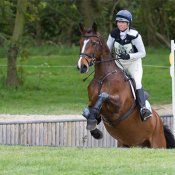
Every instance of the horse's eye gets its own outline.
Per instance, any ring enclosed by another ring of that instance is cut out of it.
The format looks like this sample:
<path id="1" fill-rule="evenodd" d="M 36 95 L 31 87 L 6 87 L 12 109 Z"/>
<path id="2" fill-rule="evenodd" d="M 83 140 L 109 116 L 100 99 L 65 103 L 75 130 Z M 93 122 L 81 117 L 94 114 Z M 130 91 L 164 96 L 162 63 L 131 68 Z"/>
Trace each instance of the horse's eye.
<path id="1" fill-rule="evenodd" d="M 96 42 L 93 42 L 92 45 L 96 45 Z"/>

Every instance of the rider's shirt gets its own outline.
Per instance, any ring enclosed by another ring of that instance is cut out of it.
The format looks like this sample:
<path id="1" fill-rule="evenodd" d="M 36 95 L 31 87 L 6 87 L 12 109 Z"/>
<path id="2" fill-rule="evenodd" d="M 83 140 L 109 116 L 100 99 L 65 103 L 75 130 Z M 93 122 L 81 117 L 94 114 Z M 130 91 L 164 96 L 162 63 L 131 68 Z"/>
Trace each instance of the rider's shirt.
<path id="1" fill-rule="evenodd" d="M 114 47 L 116 54 L 124 53 L 128 53 L 130 55 L 130 59 L 137 59 L 145 57 L 146 54 L 145 49 L 141 36 L 137 30 L 131 27 L 129 27 L 123 32 L 118 29 L 119 28 L 114 28 L 111 32 L 108 38 L 107 44 L 111 52 L 112 47 L 114 46 Z"/>

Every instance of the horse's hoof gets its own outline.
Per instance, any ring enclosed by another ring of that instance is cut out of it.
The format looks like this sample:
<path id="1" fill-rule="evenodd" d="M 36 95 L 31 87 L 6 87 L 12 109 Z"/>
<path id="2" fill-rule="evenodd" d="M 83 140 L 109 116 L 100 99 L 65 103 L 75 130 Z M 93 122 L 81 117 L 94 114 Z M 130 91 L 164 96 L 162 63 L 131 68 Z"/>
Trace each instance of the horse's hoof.
<path id="1" fill-rule="evenodd" d="M 87 119 L 87 124 L 86 129 L 92 131 L 90 130 L 94 130 L 96 128 L 97 124 L 97 120 L 95 119 L 89 119 L 88 121 Z"/>
<path id="2" fill-rule="evenodd" d="M 96 139 L 98 140 L 103 138 L 103 134 L 100 130 L 96 128 L 95 130 L 91 131 L 90 131 L 92 136 Z"/>

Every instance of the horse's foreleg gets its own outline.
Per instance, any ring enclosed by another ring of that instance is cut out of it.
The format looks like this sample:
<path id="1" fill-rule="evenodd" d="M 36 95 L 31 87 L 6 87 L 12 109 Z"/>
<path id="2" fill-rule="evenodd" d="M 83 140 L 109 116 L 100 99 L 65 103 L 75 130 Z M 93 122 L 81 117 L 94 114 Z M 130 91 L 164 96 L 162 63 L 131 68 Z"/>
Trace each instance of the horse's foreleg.
<path id="1" fill-rule="evenodd" d="M 89 117 L 87 119 L 87 130 L 94 130 L 96 128 L 97 122 L 96 118 L 100 111 L 101 107 L 103 103 L 103 102 L 107 100 L 109 96 L 107 93 L 103 93 L 99 95 L 98 98 L 98 99 L 93 108 L 88 111 L 90 111 L 90 115 L 89 116 L 89 112 L 85 111 L 86 115 L 85 113 L 86 117 L 88 115 Z"/>
<path id="2" fill-rule="evenodd" d="M 98 139 L 98 140 L 103 138 L 103 134 L 99 129 L 95 128 L 95 129 L 90 131 L 91 135 L 96 139 Z M 83 115 L 88 121 L 89 116 L 90 117 L 91 110 L 88 105 L 85 109 L 84 107 L 83 114 Z M 101 116 L 100 118 L 96 118 L 97 122 L 97 126 L 101 121 Z"/>
<path id="3" fill-rule="evenodd" d="M 88 120 L 90 116 L 91 110 L 89 106 L 88 105 L 85 109 L 84 107 L 83 114 L 82 115 Z M 98 118 L 98 115 L 96 118 L 97 122 L 97 126 L 101 121 L 101 117 L 100 114 Z"/>

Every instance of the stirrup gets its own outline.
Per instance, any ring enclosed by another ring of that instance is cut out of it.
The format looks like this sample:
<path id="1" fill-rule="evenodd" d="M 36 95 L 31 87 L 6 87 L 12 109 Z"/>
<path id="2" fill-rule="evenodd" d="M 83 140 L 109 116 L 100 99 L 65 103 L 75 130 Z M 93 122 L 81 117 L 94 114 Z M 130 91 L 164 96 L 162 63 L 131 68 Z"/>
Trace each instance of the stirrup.
<path id="1" fill-rule="evenodd" d="M 148 109 L 144 107 L 140 109 L 141 119 L 144 124 L 152 115 L 152 112 Z"/>

